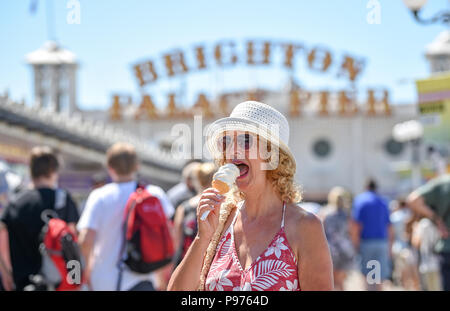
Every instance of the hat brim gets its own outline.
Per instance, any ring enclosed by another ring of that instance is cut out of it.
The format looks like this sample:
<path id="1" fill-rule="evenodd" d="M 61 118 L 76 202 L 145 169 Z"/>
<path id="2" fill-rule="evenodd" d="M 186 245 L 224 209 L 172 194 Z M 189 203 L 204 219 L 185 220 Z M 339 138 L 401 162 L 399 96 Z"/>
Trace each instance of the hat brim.
<path id="1" fill-rule="evenodd" d="M 222 151 L 218 147 L 217 142 L 221 134 L 225 132 L 238 131 L 249 132 L 257 135 L 286 152 L 291 159 L 296 164 L 295 158 L 287 144 L 280 140 L 278 135 L 274 135 L 270 128 L 247 119 L 231 117 L 226 117 L 217 120 L 209 126 L 206 132 L 208 150 L 213 158 L 221 157 Z"/>

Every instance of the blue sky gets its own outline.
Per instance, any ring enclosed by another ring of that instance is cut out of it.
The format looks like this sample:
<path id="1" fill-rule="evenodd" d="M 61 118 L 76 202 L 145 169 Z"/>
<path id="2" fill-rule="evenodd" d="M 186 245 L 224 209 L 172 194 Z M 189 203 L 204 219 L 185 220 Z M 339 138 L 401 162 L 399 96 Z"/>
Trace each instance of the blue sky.
<path id="1" fill-rule="evenodd" d="M 221 39 L 231 39 L 239 45 L 248 39 L 268 39 L 300 42 L 309 47 L 320 45 L 330 50 L 337 63 L 345 53 L 366 59 L 367 63 L 356 86 L 363 91 L 370 86 L 387 86 L 391 92 L 391 100 L 396 103 L 416 101 L 414 79 L 423 78 L 429 75 L 428 65 L 424 57 L 424 48 L 444 29 L 443 25 L 422 26 L 415 22 L 401 0 L 378 0 L 381 6 L 381 24 L 369 24 L 366 19 L 369 12 L 367 0 L 261 1 L 246 0 L 234 1 L 199 1 L 79 0 L 81 7 L 81 24 L 68 24 L 66 20 L 69 10 L 66 6 L 69 0 L 39 0 L 36 14 L 30 14 L 30 0 L 0 0 L 0 92 L 8 89 L 11 97 L 18 100 L 24 99 L 30 103 L 32 99 L 32 88 L 31 71 L 25 62 L 24 55 L 40 47 L 48 38 L 46 19 L 47 6 L 53 2 L 55 32 L 58 42 L 75 53 L 80 61 L 78 76 L 78 105 L 83 109 L 105 108 L 110 105 L 112 93 L 128 93 L 139 99 L 140 90 L 132 70 L 132 65 L 146 59 L 160 60 L 162 54 L 175 48 L 188 52 L 198 43 L 210 48 Z M 216 68 L 200 73 L 193 73 L 185 78 L 166 79 L 145 90 L 155 97 L 158 105 L 164 105 L 164 94 L 184 83 L 187 87 L 188 98 L 200 91 L 210 94 L 215 91 L 246 87 L 265 87 L 275 89 L 283 86 L 287 78 L 287 73 L 274 64 L 268 68 L 240 66 L 224 70 Z M 316 74 L 300 66 L 305 66 L 305 59 L 300 56 L 296 76 L 305 87 L 313 89 L 336 89 L 346 86 L 345 80 L 336 78 L 333 74 Z M 426 17 L 450 6 L 449 0 L 429 0 L 422 13 Z"/>

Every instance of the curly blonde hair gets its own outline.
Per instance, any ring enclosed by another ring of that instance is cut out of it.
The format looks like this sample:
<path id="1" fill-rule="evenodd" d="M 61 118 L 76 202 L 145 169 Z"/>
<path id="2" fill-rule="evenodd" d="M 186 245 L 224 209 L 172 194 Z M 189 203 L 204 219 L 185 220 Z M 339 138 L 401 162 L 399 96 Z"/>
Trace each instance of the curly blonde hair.
<path id="1" fill-rule="evenodd" d="M 300 202 L 302 198 L 300 186 L 295 183 L 294 178 L 296 167 L 295 161 L 284 151 L 279 148 L 279 160 L 278 165 L 275 169 L 267 171 L 266 176 L 279 196 L 286 204 L 291 203 L 296 203 Z M 218 244 L 224 231 L 225 224 L 233 210 L 237 209 L 237 202 L 244 200 L 244 194 L 235 187 L 233 190 L 226 194 L 226 200 L 221 206 L 218 226 L 208 246 L 203 263 L 200 276 L 200 282 L 198 290 L 202 291 L 205 290 L 205 286 L 206 278 L 217 249 Z M 226 161 L 223 158 L 217 161 L 219 165 L 223 165 Z M 270 152 L 270 143 L 268 149 Z"/>

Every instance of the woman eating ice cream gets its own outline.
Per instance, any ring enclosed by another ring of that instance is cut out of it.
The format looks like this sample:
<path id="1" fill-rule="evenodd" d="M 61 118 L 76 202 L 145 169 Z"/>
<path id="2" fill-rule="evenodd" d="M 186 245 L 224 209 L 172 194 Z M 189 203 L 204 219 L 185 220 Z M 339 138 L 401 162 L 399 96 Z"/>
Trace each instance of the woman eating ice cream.
<path id="1" fill-rule="evenodd" d="M 247 101 L 236 106 L 229 117 L 217 120 L 208 128 L 208 148 L 218 164 L 222 166 L 214 177 L 216 188 L 208 188 L 202 194 L 197 208 L 198 232 L 183 260 L 174 272 L 169 282 L 168 290 L 227 290 L 331 290 L 333 286 L 332 263 L 322 224 L 318 218 L 302 209 L 298 204 L 302 198 L 299 188 L 294 181 L 296 162 L 288 146 L 289 128 L 286 118 L 279 112 L 268 105 L 253 101 Z"/>

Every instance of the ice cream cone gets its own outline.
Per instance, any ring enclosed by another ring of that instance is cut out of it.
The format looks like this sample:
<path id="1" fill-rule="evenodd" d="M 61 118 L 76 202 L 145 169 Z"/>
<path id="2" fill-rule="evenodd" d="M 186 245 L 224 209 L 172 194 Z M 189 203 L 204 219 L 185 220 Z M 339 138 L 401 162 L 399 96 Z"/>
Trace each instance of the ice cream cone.
<path id="1" fill-rule="evenodd" d="M 219 169 L 214 176 L 212 183 L 212 187 L 218 190 L 221 195 L 227 193 L 235 182 L 237 177 L 238 177 L 240 172 L 238 167 L 232 163 L 228 163 L 219 168 Z M 210 211 L 205 211 L 201 217 L 201 220 L 204 221 L 209 215 Z"/>
<path id="2" fill-rule="evenodd" d="M 224 194 L 228 192 L 230 189 L 229 185 L 226 183 L 220 180 L 213 180 L 212 183 L 212 187 L 219 191 L 220 194 Z"/>

